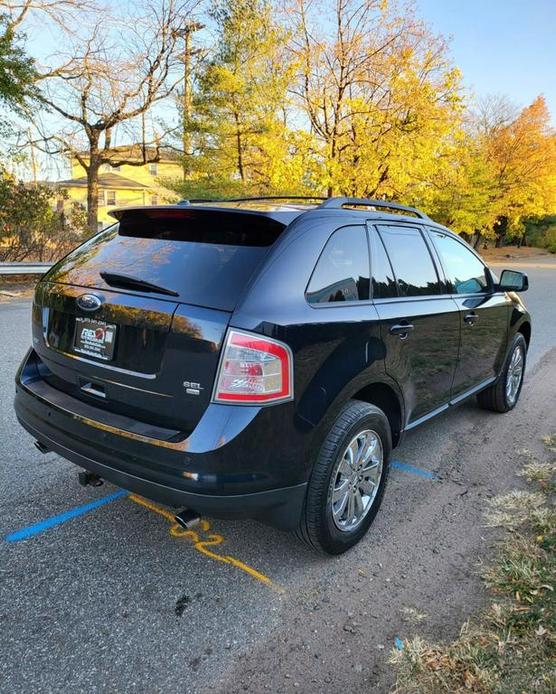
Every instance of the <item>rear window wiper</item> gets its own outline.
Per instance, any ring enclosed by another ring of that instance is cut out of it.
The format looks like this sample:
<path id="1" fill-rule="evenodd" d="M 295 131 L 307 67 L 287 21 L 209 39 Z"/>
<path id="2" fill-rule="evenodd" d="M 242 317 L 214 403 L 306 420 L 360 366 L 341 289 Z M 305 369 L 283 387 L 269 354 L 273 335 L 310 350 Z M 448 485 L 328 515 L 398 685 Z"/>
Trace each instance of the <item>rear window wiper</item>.
<path id="1" fill-rule="evenodd" d="M 178 292 L 149 282 L 141 279 L 132 277 L 124 274 L 108 272 L 103 272 L 99 273 L 105 282 L 111 286 L 123 288 L 135 289 L 150 292 L 154 292 L 175 297 L 179 296 Z"/>

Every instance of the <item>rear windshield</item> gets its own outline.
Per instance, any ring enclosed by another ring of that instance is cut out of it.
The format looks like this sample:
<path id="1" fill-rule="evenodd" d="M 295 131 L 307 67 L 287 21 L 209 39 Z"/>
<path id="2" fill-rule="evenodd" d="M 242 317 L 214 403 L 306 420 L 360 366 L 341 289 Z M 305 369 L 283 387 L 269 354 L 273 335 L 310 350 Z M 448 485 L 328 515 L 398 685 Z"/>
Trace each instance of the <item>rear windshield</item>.
<path id="1" fill-rule="evenodd" d="M 254 214 L 201 210 L 154 210 L 126 212 L 119 223 L 98 234 L 71 253 L 48 274 L 46 280 L 76 285 L 119 290 L 103 281 L 100 272 L 120 274 L 163 287 L 177 293 L 177 301 L 224 310 L 233 310 L 245 286 L 273 243 L 283 230 L 284 225 L 272 219 Z"/>

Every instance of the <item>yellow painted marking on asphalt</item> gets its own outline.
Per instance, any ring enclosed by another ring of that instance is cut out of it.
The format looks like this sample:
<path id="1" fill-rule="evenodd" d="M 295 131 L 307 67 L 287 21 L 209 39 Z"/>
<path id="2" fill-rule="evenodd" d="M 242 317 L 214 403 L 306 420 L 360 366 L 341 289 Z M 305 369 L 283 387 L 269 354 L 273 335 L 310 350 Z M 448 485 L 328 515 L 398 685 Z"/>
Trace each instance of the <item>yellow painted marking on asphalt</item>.
<path id="1" fill-rule="evenodd" d="M 201 538 L 197 531 L 181 527 L 175 520 L 174 514 L 154 503 L 130 492 L 129 499 L 155 513 L 159 514 L 171 523 L 169 531 L 172 536 L 186 538 L 192 541 L 194 548 L 204 555 L 217 561 L 229 564 L 243 571 L 252 577 L 278 592 L 283 593 L 284 589 L 275 584 L 269 577 L 250 566 L 230 555 L 222 555 L 212 551 L 209 547 L 221 545 L 225 540 L 220 534 L 209 533 L 210 525 L 206 519 L 201 519 L 198 526 L 206 537 Z"/>

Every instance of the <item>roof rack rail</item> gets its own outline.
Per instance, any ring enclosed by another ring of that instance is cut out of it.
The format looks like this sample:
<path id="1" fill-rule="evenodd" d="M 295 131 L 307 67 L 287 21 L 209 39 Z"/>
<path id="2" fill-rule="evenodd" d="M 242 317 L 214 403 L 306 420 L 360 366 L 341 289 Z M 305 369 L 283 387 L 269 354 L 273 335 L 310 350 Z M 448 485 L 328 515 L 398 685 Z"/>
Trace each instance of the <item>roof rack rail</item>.
<path id="1" fill-rule="evenodd" d="M 187 199 L 181 200 L 176 204 L 183 205 L 206 202 L 223 202 L 221 203 L 238 202 L 284 200 L 311 200 L 315 201 L 317 200 L 324 201 L 328 198 L 321 196 L 294 196 L 285 195 L 283 196 L 259 196 L 235 198 L 195 199 Z"/>
<path id="2" fill-rule="evenodd" d="M 426 214 L 415 208 L 387 201 L 375 199 L 370 199 L 339 196 L 328 198 L 318 207 L 323 208 L 329 208 L 340 209 L 344 206 L 362 206 L 396 210 L 410 213 L 421 219 L 430 219 Z"/>
<path id="3" fill-rule="evenodd" d="M 319 200 L 324 201 L 328 198 L 321 196 L 306 196 L 285 195 L 281 196 L 259 196 L 240 198 L 223 199 L 221 202 L 240 202 L 274 200 Z"/>
<path id="4" fill-rule="evenodd" d="M 176 204 L 186 206 L 191 204 L 209 202 L 217 202 L 222 200 L 204 198 L 192 199 L 194 198 L 191 199 L 183 199 L 177 202 Z"/>

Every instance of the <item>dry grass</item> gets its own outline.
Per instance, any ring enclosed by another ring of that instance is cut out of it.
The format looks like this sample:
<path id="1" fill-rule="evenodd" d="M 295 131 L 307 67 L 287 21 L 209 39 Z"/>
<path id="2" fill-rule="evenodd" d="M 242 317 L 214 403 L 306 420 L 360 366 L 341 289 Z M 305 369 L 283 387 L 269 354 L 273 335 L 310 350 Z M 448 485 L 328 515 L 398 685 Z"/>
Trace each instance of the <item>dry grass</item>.
<path id="1" fill-rule="evenodd" d="M 486 519 L 488 525 L 502 527 L 507 531 L 498 555 L 482 576 L 492 595 L 491 604 L 479 617 L 463 626 L 458 639 L 449 644 L 432 644 L 419 637 L 404 642 L 404 649 L 392 652 L 391 659 L 397 670 L 396 692 L 400 694 L 423 694 L 467 692 L 517 694 L 539 692 L 556 692 L 556 513 L 555 500 L 556 460 L 547 463 L 530 460 L 520 473 L 531 487 L 530 492 L 515 491 L 492 500 Z M 543 440 L 550 454 L 556 453 L 556 434 Z"/>

